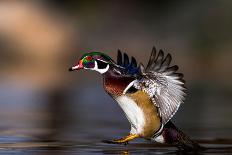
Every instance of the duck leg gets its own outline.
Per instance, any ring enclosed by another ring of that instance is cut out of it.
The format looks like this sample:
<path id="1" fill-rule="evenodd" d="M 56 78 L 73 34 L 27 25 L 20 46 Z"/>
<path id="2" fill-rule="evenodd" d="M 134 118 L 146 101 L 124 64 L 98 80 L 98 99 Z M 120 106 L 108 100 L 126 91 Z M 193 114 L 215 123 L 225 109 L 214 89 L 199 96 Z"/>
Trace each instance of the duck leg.
<path id="1" fill-rule="evenodd" d="M 104 143 L 115 144 L 126 144 L 124 145 L 128 144 L 128 142 L 134 139 L 139 137 L 139 135 L 137 134 L 129 134 L 129 135 L 118 139 L 110 140 L 103 140 Z"/>

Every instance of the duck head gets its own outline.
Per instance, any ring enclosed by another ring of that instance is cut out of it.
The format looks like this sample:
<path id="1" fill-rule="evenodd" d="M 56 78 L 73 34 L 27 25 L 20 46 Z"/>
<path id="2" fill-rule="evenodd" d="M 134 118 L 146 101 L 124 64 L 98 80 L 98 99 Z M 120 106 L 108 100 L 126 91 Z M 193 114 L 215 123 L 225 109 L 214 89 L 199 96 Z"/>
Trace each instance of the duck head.
<path id="1" fill-rule="evenodd" d="M 100 74 L 104 74 L 105 73 L 109 70 L 110 66 L 115 64 L 115 62 L 107 55 L 103 53 L 99 52 L 91 52 L 83 55 L 79 60 L 73 67 L 69 68 L 69 71 L 79 70 L 83 69 L 88 70 L 93 70 L 99 72 Z"/>

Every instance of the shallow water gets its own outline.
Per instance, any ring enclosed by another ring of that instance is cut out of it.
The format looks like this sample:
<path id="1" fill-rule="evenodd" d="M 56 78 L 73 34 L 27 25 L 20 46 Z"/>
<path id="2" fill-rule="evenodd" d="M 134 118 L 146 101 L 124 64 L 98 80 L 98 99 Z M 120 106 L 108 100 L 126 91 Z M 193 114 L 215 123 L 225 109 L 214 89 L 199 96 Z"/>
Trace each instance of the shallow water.
<path id="1" fill-rule="evenodd" d="M 33 154 L 89 154 L 188 154 L 232 154 L 232 139 L 202 140 L 198 140 L 199 143 L 206 148 L 204 151 L 198 152 L 185 152 L 174 147 L 152 143 L 145 141 L 138 140 L 131 143 L 127 145 L 118 145 L 101 143 L 99 139 L 95 137 L 85 136 L 85 139 L 81 139 L 73 141 L 41 141 L 21 136 L 0 136 L 0 154 L 18 154 L 22 155 Z M 83 134 L 79 136 L 83 138 Z"/>

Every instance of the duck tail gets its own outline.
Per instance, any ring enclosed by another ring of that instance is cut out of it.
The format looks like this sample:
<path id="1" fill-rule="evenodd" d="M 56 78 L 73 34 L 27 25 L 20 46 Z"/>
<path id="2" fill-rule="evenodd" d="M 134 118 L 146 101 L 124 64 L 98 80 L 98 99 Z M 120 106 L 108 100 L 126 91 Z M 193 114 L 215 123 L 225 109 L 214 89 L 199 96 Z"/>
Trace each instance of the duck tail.
<path id="1" fill-rule="evenodd" d="M 179 129 L 170 121 L 169 122 L 165 124 L 163 129 L 161 135 L 159 136 L 154 140 L 157 141 L 156 139 L 159 139 L 160 137 L 161 136 L 163 140 L 163 143 L 173 145 L 177 147 L 181 150 L 188 151 L 201 151 L 205 149 L 205 148 L 200 145 L 195 141 L 190 139 L 186 134 Z"/>

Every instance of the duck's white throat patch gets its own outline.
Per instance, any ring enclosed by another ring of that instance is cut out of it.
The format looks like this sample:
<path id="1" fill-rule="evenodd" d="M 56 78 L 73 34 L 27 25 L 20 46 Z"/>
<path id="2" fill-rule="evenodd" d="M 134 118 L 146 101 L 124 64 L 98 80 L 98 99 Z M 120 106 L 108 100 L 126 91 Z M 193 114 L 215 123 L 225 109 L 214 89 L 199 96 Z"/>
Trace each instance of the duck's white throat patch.
<path id="1" fill-rule="evenodd" d="M 109 64 L 105 67 L 107 68 L 100 69 L 99 70 L 98 65 L 96 61 L 95 62 L 95 67 L 92 69 L 90 70 L 94 70 L 100 73 L 101 74 L 103 74 L 109 70 Z"/>
<path id="2" fill-rule="evenodd" d="M 117 99 L 116 100 L 120 106 L 123 110 L 126 115 L 127 118 L 131 125 L 131 129 L 130 133 L 133 134 L 138 134 L 142 132 L 144 127 L 145 121 L 144 114 L 141 108 L 136 104 L 134 100 L 133 100 L 129 97 L 125 95 L 115 98 Z"/>

